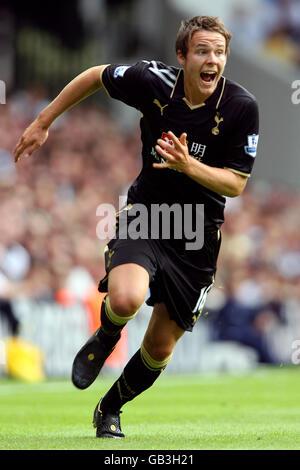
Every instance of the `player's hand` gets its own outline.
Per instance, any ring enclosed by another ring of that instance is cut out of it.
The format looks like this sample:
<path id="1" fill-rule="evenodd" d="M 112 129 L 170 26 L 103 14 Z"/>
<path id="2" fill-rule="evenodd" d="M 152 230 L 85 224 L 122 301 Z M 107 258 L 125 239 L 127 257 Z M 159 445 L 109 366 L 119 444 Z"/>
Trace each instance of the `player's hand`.
<path id="1" fill-rule="evenodd" d="M 169 143 L 162 139 L 157 139 L 157 144 L 154 149 L 162 156 L 165 161 L 161 163 L 153 163 L 153 168 L 169 168 L 183 172 L 185 172 L 189 166 L 192 157 L 189 154 L 189 152 L 186 139 L 187 135 L 186 133 L 182 133 L 178 139 L 173 132 L 169 131 L 168 134 L 174 145 L 169 144 Z"/>
<path id="2" fill-rule="evenodd" d="M 41 147 L 46 140 L 48 136 L 48 129 L 41 125 L 41 123 L 36 119 L 24 132 L 14 149 L 14 154 L 15 162 L 18 162 L 22 155 L 27 156 L 31 156 L 35 151 Z"/>

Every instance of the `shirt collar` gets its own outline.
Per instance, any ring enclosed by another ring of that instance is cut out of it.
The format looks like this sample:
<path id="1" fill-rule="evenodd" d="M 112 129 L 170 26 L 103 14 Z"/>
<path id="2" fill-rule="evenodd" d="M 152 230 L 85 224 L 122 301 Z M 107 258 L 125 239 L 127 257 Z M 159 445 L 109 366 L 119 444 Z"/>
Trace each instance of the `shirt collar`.
<path id="1" fill-rule="evenodd" d="M 188 102 L 185 97 L 184 88 L 184 69 L 179 69 L 174 86 L 171 92 L 170 99 L 183 100 L 186 104 L 191 110 L 200 108 L 205 106 L 211 109 L 218 109 L 225 89 L 226 78 L 222 75 L 217 85 L 216 89 L 213 93 L 203 104 L 194 106 L 189 103 Z"/>

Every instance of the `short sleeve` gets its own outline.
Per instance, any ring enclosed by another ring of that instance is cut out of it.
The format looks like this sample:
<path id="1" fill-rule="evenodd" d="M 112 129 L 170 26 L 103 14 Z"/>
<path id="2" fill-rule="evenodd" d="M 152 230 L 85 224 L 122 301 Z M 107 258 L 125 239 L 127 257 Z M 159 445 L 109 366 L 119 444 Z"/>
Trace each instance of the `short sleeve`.
<path id="1" fill-rule="evenodd" d="M 109 96 L 119 100 L 130 106 L 139 109 L 141 108 L 142 102 L 146 92 L 146 84 L 144 78 L 144 71 L 147 64 L 145 60 L 137 63 L 134 65 L 110 65 L 106 67 L 102 74 L 102 82 L 105 89 Z"/>
<path id="2" fill-rule="evenodd" d="M 232 130 L 227 142 L 226 159 L 224 163 L 224 167 L 245 175 L 250 176 L 254 163 L 257 152 L 257 147 L 259 136 L 259 114 L 257 102 L 253 99 L 243 99 L 239 111 L 236 113 L 235 120 Z"/>

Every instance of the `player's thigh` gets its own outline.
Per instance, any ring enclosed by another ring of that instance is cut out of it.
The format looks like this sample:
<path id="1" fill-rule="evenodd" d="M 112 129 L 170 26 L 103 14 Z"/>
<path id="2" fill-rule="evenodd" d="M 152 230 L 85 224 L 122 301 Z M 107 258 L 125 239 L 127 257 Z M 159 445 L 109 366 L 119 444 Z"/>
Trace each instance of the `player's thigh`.
<path id="1" fill-rule="evenodd" d="M 157 303 L 154 307 L 152 315 L 150 319 L 148 327 L 144 337 L 143 343 L 145 348 L 152 358 L 159 361 L 163 360 L 171 354 L 178 340 L 183 334 L 185 330 L 178 326 L 175 321 L 170 319 L 167 309 L 164 303 Z"/>
<path id="2" fill-rule="evenodd" d="M 126 263 L 115 267 L 109 272 L 108 281 L 108 290 L 111 307 L 113 311 L 121 316 L 128 316 L 133 314 L 137 311 L 144 301 L 148 292 L 149 284 L 149 274 L 145 268 L 135 263 Z"/>

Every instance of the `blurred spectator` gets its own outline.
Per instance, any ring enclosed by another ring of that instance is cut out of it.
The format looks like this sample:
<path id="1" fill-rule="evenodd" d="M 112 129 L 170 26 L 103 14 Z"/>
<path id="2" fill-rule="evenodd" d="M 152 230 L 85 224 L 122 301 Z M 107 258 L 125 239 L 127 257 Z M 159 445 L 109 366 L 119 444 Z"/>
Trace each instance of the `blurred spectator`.
<path id="1" fill-rule="evenodd" d="M 281 305 L 275 301 L 272 295 L 268 299 L 263 285 L 271 281 L 266 276 L 266 270 L 258 268 L 251 271 L 238 270 L 233 273 L 228 284 L 226 300 L 218 312 L 214 327 L 215 327 L 215 339 L 225 341 L 234 341 L 247 346 L 251 347 L 257 351 L 259 361 L 265 363 L 275 363 L 279 360 L 272 352 L 268 346 L 265 333 L 270 328 L 281 321 L 280 314 Z M 273 276 L 269 273 L 270 278 Z"/>
<path id="2" fill-rule="evenodd" d="M 19 331 L 19 321 L 14 312 L 10 301 L 0 299 L 0 315 L 6 319 L 7 323 L 8 329 L 11 335 L 15 337 L 18 335 Z"/>
<path id="3" fill-rule="evenodd" d="M 300 4 L 298 0 L 269 0 L 268 3 L 270 4 L 268 13 L 267 32 L 265 43 L 266 50 L 271 53 L 284 60 L 288 60 L 290 62 L 294 62 L 300 65 Z"/>
<path id="4" fill-rule="evenodd" d="M 246 5 L 241 4 L 237 4 L 232 8 L 231 27 L 234 37 L 233 41 L 245 47 L 263 51 L 263 53 L 272 56 L 279 61 L 293 64 L 300 65 L 300 4 L 299 0 L 261 0 L 256 1 L 252 4 L 248 1 Z"/>

